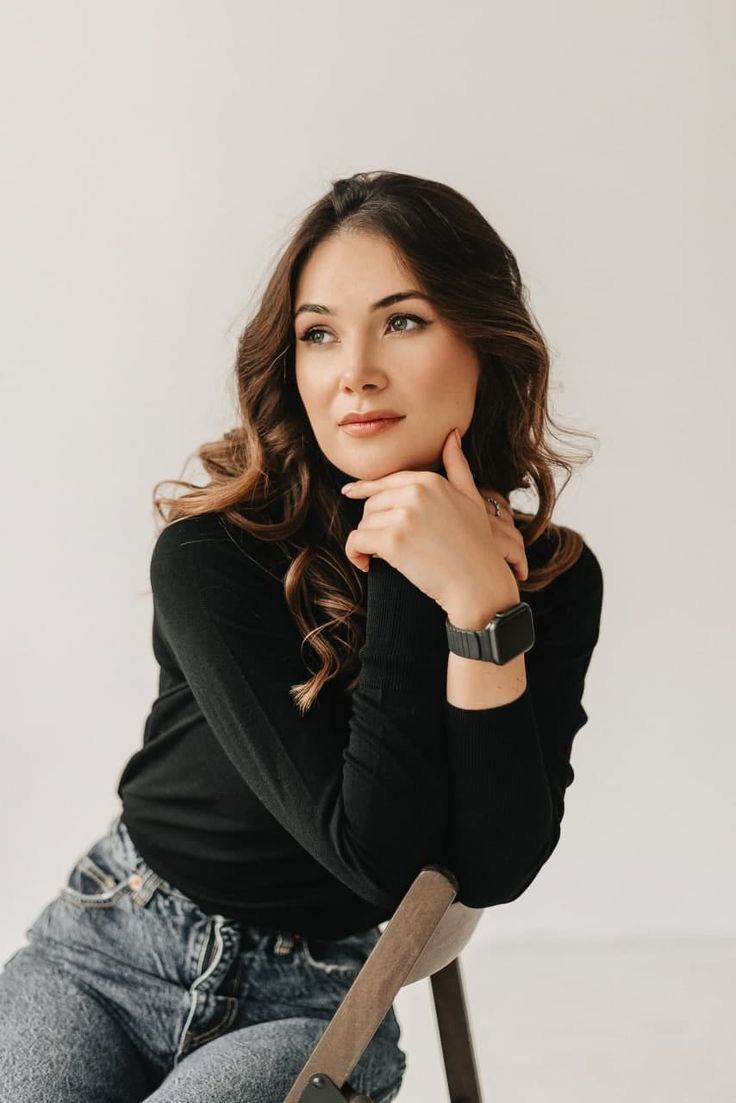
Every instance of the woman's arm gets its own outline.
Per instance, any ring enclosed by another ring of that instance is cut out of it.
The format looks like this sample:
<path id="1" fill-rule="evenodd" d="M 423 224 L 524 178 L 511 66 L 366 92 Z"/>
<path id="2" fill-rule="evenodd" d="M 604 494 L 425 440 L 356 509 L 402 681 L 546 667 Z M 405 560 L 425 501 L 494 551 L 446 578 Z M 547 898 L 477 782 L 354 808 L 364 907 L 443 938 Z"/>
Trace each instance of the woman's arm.
<path id="1" fill-rule="evenodd" d="M 251 791 L 277 822 L 317 861 L 363 899 L 393 912 L 423 865 L 436 862 L 446 833 L 449 795 L 447 749 L 442 706 L 447 658 L 443 609 L 388 564 L 374 559 L 368 578 L 365 642 L 359 652 L 359 683 L 347 700 L 348 732 L 336 720 L 335 685 L 328 686 L 303 717 L 288 691 L 309 674 L 299 632 L 284 599 L 282 584 L 259 569 L 257 539 L 238 534 L 256 558 L 249 558 L 213 514 L 205 514 L 175 522 L 162 530 L 153 551 L 150 570 L 157 626 L 163 639 L 159 661 L 172 663 L 174 677 L 184 677 L 212 733 Z"/>
<path id="2" fill-rule="evenodd" d="M 450 651 L 448 655 L 446 694 L 448 703 L 463 709 L 486 709 L 510 703 L 522 694 L 527 684 L 525 655 L 521 654 L 501 666 L 488 661 L 467 658 Z M 520 602 L 518 586 L 511 572 L 504 568 L 503 583 L 489 589 L 490 596 L 471 594 L 463 601 L 458 600 L 447 608 L 449 622 L 457 628 L 470 630 L 483 628 L 495 615 L 511 608 Z"/>
<path id="3" fill-rule="evenodd" d="M 478 698 L 494 692 L 494 680 L 506 669 L 449 654 L 448 659 L 491 670 L 464 673 L 469 691 L 462 699 L 455 678 L 452 701 L 446 701 L 445 713 L 450 759 L 450 814 L 445 860 L 460 882 L 459 901 L 480 908 L 514 900 L 526 889 L 554 850 L 560 836 L 565 790 L 575 776 L 569 763 L 574 735 L 588 720 L 582 704 L 585 677 L 599 633 L 603 586 L 600 564 L 587 544 L 577 562 L 544 589 L 526 596 L 534 610 L 536 644 L 519 659 L 525 662 L 527 684 L 520 695 L 494 707 L 477 707 Z"/>

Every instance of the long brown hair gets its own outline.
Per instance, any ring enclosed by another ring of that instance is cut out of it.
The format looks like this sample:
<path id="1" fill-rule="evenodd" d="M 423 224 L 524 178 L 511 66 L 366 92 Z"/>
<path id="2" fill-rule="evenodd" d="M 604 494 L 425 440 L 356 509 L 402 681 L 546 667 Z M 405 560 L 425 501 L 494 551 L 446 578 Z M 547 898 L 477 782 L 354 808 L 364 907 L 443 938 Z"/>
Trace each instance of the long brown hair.
<path id="1" fill-rule="evenodd" d="M 335 492 L 297 390 L 294 367 L 294 291 L 302 267 L 316 245 L 342 228 L 382 235 L 393 245 L 446 321 L 476 349 L 481 367 L 471 423 L 462 445 L 477 487 L 493 487 L 507 497 L 513 490 L 534 486 L 539 502 L 536 514 L 513 511 L 528 550 L 541 535 L 552 541 L 552 550 L 519 587 L 520 592 L 540 590 L 577 560 L 584 546 L 580 533 L 550 521 L 557 497 L 553 468 L 567 472 L 560 494 L 571 477 L 573 463 L 588 462 L 590 451 L 581 459 L 555 451 L 549 442 L 554 430 L 591 437 L 590 433 L 558 427 L 547 409 L 550 357 L 544 337 L 532 314 L 515 256 L 475 206 L 459 192 L 444 184 L 407 174 L 381 170 L 334 181 L 330 191 L 312 205 L 277 260 L 258 307 L 239 338 L 234 366 L 238 399 L 238 424 L 220 439 L 203 444 L 196 453 L 211 481 L 202 487 L 182 479 L 160 480 L 154 487 L 154 509 L 168 524 L 187 516 L 214 511 L 255 538 L 280 544 L 288 563 L 283 582 L 285 600 L 303 637 L 322 664 L 307 681 L 290 687 L 291 696 L 304 715 L 328 680 L 347 674 L 351 690 L 356 684 L 365 617 L 365 575 L 348 561 L 343 548 L 347 538 Z M 156 495 L 163 482 L 185 487 L 188 492 L 174 499 Z"/>

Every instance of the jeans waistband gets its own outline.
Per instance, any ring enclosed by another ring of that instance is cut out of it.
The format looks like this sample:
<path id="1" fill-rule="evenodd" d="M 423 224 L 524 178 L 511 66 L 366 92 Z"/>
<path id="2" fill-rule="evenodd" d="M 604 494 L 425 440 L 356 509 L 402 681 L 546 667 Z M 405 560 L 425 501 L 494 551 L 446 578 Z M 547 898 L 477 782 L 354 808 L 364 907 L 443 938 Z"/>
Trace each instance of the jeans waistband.
<path id="1" fill-rule="evenodd" d="M 150 867 L 136 847 L 123 820 L 121 812 L 112 819 L 108 830 L 120 857 L 127 867 L 134 870 L 129 879 L 131 897 L 135 903 L 145 906 L 158 890 L 180 900 L 185 905 L 201 911 L 197 903 Z M 244 924 L 234 919 L 221 915 L 213 916 L 256 941 L 265 940 L 272 951 L 280 955 L 288 955 L 306 940 L 307 936 L 298 931 Z M 375 927 L 346 937 L 346 941 L 359 940 L 373 946 L 380 935 L 379 927 Z"/>

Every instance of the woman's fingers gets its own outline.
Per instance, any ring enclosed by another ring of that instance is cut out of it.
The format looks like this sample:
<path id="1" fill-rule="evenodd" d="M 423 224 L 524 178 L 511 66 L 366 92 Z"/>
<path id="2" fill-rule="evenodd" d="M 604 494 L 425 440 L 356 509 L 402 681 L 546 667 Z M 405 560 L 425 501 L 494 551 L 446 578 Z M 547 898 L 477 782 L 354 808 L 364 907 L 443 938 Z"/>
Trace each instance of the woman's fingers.
<path id="1" fill-rule="evenodd" d="M 513 512 L 507 498 L 492 488 L 478 488 L 483 498 L 489 520 L 500 551 L 512 569 L 518 581 L 525 581 L 529 574 L 523 537 L 514 524 Z M 497 515 L 496 508 L 491 498 L 495 498 L 499 505 L 501 514 Z"/>
<path id="2" fill-rule="evenodd" d="M 495 506 L 488 499 L 492 497 L 497 500 L 501 509 L 501 518 L 508 519 L 514 519 L 509 501 L 497 491 L 490 488 L 479 488 L 479 491 L 483 497 L 488 511 L 494 516 L 496 515 Z"/>

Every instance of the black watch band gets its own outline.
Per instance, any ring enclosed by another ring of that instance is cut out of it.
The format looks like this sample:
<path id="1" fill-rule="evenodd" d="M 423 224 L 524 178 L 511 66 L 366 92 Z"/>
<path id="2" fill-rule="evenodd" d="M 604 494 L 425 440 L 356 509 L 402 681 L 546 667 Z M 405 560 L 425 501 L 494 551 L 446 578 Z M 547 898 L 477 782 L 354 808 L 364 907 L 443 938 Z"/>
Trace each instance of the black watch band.
<path id="1" fill-rule="evenodd" d="M 526 602 L 521 601 L 506 611 L 496 614 L 488 624 L 479 630 L 466 630 L 455 627 L 447 618 L 445 623 L 448 644 L 451 651 L 463 657 L 492 662 L 498 665 L 503 665 L 532 647 L 535 640 L 534 624 L 531 606 Z"/>

